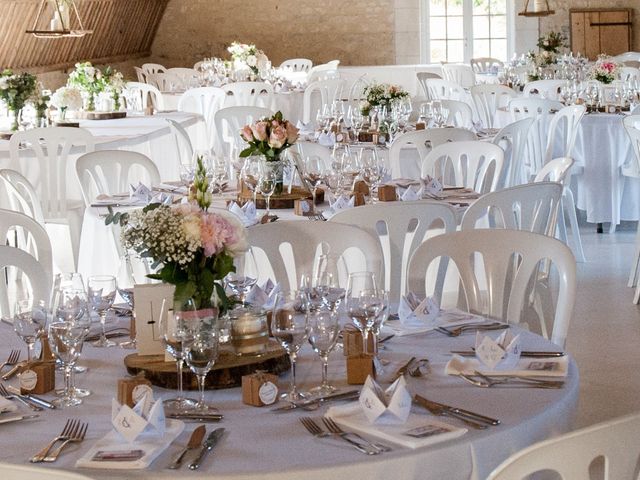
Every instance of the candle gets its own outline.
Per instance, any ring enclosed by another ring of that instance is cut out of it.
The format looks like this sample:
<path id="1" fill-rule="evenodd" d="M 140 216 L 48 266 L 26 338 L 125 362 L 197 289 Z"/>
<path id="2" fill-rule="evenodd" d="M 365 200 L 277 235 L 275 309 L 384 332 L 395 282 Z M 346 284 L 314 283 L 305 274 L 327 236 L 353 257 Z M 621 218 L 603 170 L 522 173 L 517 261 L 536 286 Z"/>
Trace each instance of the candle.
<path id="1" fill-rule="evenodd" d="M 262 309 L 254 308 L 237 308 L 229 313 L 231 321 L 231 339 L 237 355 L 253 355 L 261 353 L 264 351 L 268 342 L 268 331 L 266 315 Z"/>

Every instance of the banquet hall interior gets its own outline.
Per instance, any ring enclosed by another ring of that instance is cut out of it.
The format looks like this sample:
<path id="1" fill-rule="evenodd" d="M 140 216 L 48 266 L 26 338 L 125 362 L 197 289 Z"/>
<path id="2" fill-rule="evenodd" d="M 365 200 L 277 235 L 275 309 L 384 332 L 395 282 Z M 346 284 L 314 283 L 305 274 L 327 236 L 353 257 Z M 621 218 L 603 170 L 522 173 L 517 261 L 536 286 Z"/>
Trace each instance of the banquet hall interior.
<path id="1" fill-rule="evenodd" d="M 360 478 L 441 479 L 640 478 L 640 377 L 636 376 L 640 339 L 640 5 L 634 0 L 301 0 L 0 0 L 0 446 L 0 475 L 29 480 L 186 477 L 235 479 Z"/>

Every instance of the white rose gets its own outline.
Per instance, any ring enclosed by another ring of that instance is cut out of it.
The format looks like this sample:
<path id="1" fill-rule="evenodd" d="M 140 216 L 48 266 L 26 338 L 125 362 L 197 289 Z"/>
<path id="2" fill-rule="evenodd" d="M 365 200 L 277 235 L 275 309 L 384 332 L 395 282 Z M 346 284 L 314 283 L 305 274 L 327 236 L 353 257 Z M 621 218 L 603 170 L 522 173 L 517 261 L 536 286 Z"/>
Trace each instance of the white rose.
<path id="1" fill-rule="evenodd" d="M 264 70 L 268 69 L 272 66 L 271 65 L 268 58 L 264 53 L 260 53 L 257 58 L 257 66 L 259 70 Z"/>
<path id="2" fill-rule="evenodd" d="M 8 84 L 8 78 L 4 77 L 0 77 L 0 89 L 3 89 L 7 88 Z"/>
<path id="3" fill-rule="evenodd" d="M 86 74 L 89 79 L 93 79 L 95 75 L 95 68 L 93 67 L 87 67 L 86 72 Z"/>
<path id="4" fill-rule="evenodd" d="M 257 59 L 256 56 L 252 55 L 249 55 L 246 60 L 247 65 L 248 65 L 251 67 L 256 67 L 257 63 Z"/>

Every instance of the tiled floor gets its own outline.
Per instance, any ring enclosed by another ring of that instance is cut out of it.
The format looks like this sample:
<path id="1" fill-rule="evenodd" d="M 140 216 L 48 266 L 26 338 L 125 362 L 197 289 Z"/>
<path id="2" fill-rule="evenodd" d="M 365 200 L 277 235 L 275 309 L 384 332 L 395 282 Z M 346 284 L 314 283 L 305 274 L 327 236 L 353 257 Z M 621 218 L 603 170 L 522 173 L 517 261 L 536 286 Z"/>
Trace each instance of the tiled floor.
<path id="1" fill-rule="evenodd" d="M 578 264 L 578 287 L 576 303 L 567 341 L 567 349 L 576 359 L 581 375 L 580 403 L 576 427 L 581 427 L 640 410 L 640 307 L 632 303 L 633 289 L 626 287 L 631 264 L 634 246 L 636 223 L 629 222 L 622 225 L 615 234 L 596 234 L 593 225 L 585 225 L 581 230 L 587 262 Z"/>

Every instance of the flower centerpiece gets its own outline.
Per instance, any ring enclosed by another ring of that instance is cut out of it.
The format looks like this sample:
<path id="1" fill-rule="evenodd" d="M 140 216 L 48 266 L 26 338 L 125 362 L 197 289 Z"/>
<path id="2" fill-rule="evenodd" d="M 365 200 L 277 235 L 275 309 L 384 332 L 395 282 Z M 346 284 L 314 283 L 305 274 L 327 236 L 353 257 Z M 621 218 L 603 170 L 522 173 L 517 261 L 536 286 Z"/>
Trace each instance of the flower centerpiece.
<path id="1" fill-rule="evenodd" d="M 123 74 L 109 66 L 107 66 L 103 71 L 103 75 L 106 85 L 105 91 L 109 93 L 113 102 L 113 107 L 115 111 L 119 111 L 121 107 L 121 100 L 122 94 L 125 84 Z"/>
<path id="2" fill-rule="evenodd" d="M 4 102 L 6 106 L 14 115 L 12 126 L 13 131 L 18 130 L 19 124 L 19 118 L 22 110 L 28 101 L 31 99 L 37 88 L 37 80 L 35 75 L 26 72 L 18 74 L 9 69 L 5 69 L 0 74 L 0 99 Z"/>
<path id="3" fill-rule="evenodd" d="M 237 42 L 233 42 L 227 49 L 230 54 L 233 65 L 236 70 L 245 70 L 249 69 L 253 74 L 257 76 L 261 70 L 269 68 L 269 60 L 265 53 L 252 44 L 245 44 Z"/>
<path id="4" fill-rule="evenodd" d="M 90 62 L 76 63 L 74 71 L 70 73 L 67 85 L 76 87 L 87 94 L 87 105 L 86 109 L 89 111 L 95 111 L 95 106 L 96 96 L 102 92 L 106 88 L 106 83 L 101 70 L 95 67 Z"/>
<path id="5" fill-rule="evenodd" d="M 229 308 L 229 302 L 221 282 L 226 275 L 235 270 L 233 258 L 246 251 L 248 247 L 245 228 L 233 214 L 222 211 L 214 213 L 206 211 L 206 196 L 196 195 L 197 201 L 176 205 L 153 204 L 130 214 L 110 214 L 111 218 L 106 218 L 106 223 L 118 222 L 123 225 L 122 236 L 124 247 L 135 251 L 145 258 L 153 259 L 152 268 L 160 268 L 147 277 L 175 285 L 174 301 L 176 305 L 184 305 L 188 299 L 193 299 L 197 309 L 202 310 L 217 306 L 219 313 L 223 313 Z M 205 187 L 206 182 L 199 181 L 197 191 Z"/>
<path id="6" fill-rule="evenodd" d="M 63 86 L 54 92 L 51 99 L 51 105 L 58 109 L 60 113 L 59 118 L 59 122 L 64 122 L 66 117 L 67 110 L 77 111 L 81 109 L 83 104 L 82 94 L 78 88 L 71 86 Z"/>
<path id="7" fill-rule="evenodd" d="M 560 49 L 566 46 L 566 37 L 561 33 L 552 31 L 547 34 L 538 38 L 537 47 L 543 52 L 549 52 L 557 55 L 560 51 Z"/>
<path id="8" fill-rule="evenodd" d="M 46 118 L 46 112 L 49 107 L 51 99 L 50 91 L 44 91 L 40 83 L 34 92 L 30 100 L 36 112 L 36 126 L 39 127 L 46 126 L 46 123 L 43 124 Z"/>
<path id="9" fill-rule="evenodd" d="M 409 96 L 408 92 L 396 85 L 381 83 L 383 84 L 374 84 L 367 86 L 364 90 L 364 95 L 366 96 L 366 100 L 361 103 L 360 108 L 363 115 L 369 115 L 371 109 L 375 107 L 389 107 L 401 100 L 408 98 Z"/>
<path id="10" fill-rule="evenodd" d="M 248 146 L 240 152 L 240 157 L 244 158 L 253 155 L 260 155 L 264 157 L 268 163 L 279 163 L 275 167 L 277 176 L 275 193 L 278 194 L 282 193 L 284 163 L 281 159 L 281 154 L 298 140 L 298 129 L 290 122 L 284 119 L 282 113 L 279 111 L 269 118 L 262 118 L 253 124 L 244 126 L 240 133 L 243 139 L 247 142 Z"/>
<path id="11" fill-rule="evenodd" d="M 594 80 L 599 81 L 604 84 L 610 84 L 618 77 L 621 66 L 612 57 L 605 55 L 600 55 L 591 70 L 590 77 Z"/>

